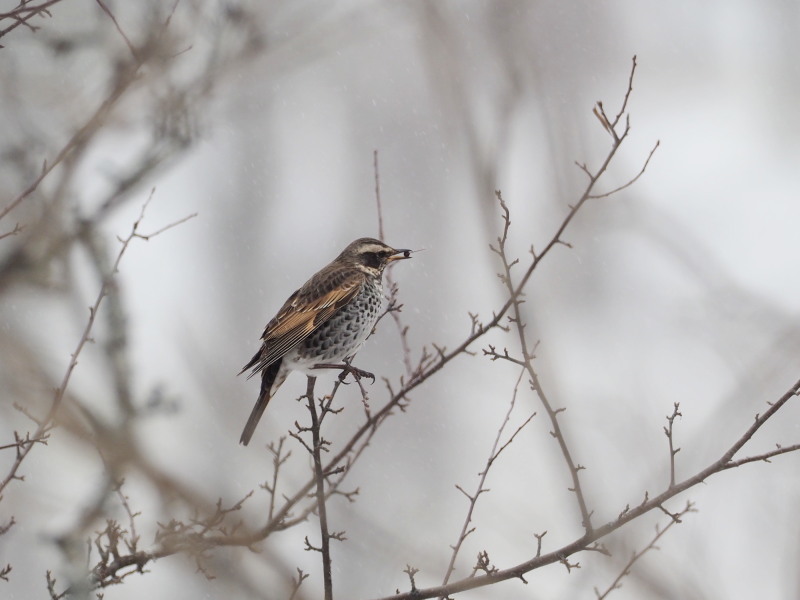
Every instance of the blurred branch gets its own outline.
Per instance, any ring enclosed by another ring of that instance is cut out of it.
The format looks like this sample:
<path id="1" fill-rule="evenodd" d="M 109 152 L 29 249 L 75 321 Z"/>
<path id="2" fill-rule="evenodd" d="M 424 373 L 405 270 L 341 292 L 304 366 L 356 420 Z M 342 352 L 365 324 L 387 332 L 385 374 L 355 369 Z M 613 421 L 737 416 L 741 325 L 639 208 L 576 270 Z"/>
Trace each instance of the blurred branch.
<path id="1" fill-rule="evenodd" d="M 656 524 L 656 533 L 649 543 L 641 550 L 633 553 L 630 559 L 607 589 L 602 593 L 595 587 L 596 600 L 603 600 L 609 596 L 611 592 L 622 587 L 621 580 L 630 574 L 633 567 L 636 562 L 649 551 L 659 549 L 656 544 L 661 537 L 674 525 L 682 522 L 680 518 L 691 512 L 695 512 L 694 505 L 688 500 L 685 507 L 670 519 L 667 525 L 661 528 Z"/>
<path id="2" fill-rule="evenodd" d="M 122 69 L 120 74 L 115 80 L 115 85 L 111 92 L 86 121 L 73 135 L 50 162 L 45 160 L 38 176 L 15 198 L 8 203 L 0 212 L 0 221 L 36 190 L 41 182 L 60 164 L 69 156 L 72 151 L 81 146 L 101 127 L 112 110 L 135 80 L 141 63 L 135 62 Z"/>
<path id="3" fill-rule="evenodd" d="M 116 29 L 128 47 L 135 61 L 139 61 L 140 59 L 137 51 L 126 34 L 124 32 L 120 26 L 115 16 L 103 1 L 104 0 L 96 0 L 96 2 L 112 21 Z"/>
<path id="4" fill-rule="evenodd" d="M 397 296 L 398 292 L 398 287 L 392 275 L 392 268 L 386 270 L 385 277 L 389 290 L 387 297 L 388 301 L 388 305 L 385 314 L 391 314 L 399 334 L 403 356 L 403 360 L 406 371 L 406 376 L 410 377 L 413 371 L 411 356 L 411 351 L 407 335 L 408 327 L 403 324 L 400 313 L 403 304 L 398 304 Z M 386 242 L 385 237 L 380 184 L 379 161 L 378 150 L 373 150 L 373 163 L 375 186 L 375 196 L 378 216 L 379 234 L 379 240 Z"/>
<path id="5" fill-rule="evenodd" d="M 122 259 L 130 244 L 134 239 L 139 238 L 147 240 L 170 227 L 164 228 L 153 234 L 143 235 L 138 232 L 144 218 L 147 207 L 152 198 L 152 194 L 143 205 L 139 217 L 134 223 L 128 236 L 121 240 L 121 245 L 110 271 L 103 276 L 99 292 L 93 304 L 89 309 L 89 317 L 76 347 L 72 353 L 61 383 L 55 391 L 50 407 L 44 417 L 38 418 L 31 416 L 38 424 L 34 433 L 27 436 L 25 440 L 20 440 L 18 436 L 15 444 L 17 448 L 17 456 L 7 475 L 0 483 L 0 495 L 11 481 L 22 478 L 16 474 L 22 463 L 36 443 L 45 438 L 54 425 L 54 421 L 65 394 L 80 355 L 86 344 L 92 341 L 91 334 L 99 309 L 114 283 L 114 277 L 117 272 Z M 180 222 L 187 220 L 183 218 Z"/>
<path id="6" fill-rule="evenodd" d="M 273 474 L 271 482 L 262 484 L 261 487 L 267 491 L 270 496 L 270 503 L 269 507 L 268 518 L 272 520 L 274 512 L 276 493 L 280 469 L 291 455 L 291 451 L 283 452 L 283 448 L 286 438 L 282 435 L 278 441 L 277 446 L 273 441 L 267 447 L 273 458 Z"/>
<path id="7" fill-rule="evenodd" d="M 12 230 L 9 231 L 2 234 L 0 234 L 0 240 L 5 238 L 8 237 L 13 236 L 23 231 L 24 228 L 17 223 Z"/>
<path id="8" fill-rule="evenodd" d="M 377 208 L 378 220 L 379 239 L 385 242 L 385 235 L 383 223 L 383 216 L 380 185 L 379 158 L 378 150 L 377 149 L 373 151 L 373 167 L 375 186 L 375 196 Z"/>
<path id="9" fill-rule="evenodd" d="M 105 125 L 109 116 L 114 108 L 129 90 L 134 82 L 139 79 L 141 68 L 153 54 L 153 49 L 158 47 L 159 42 L 169 24 L 177 3 L 172 8 L 165 20 L 142 42 L 140 49 L 135 49 L 128 38 L 122 32 L 116 20 L 101 0 L 96 0 L 109 16 L 131 49 L 133 61 L 118 63 L 114 79 L 114 85 L 106 98 L 77 130 L 51 161 L 44 160 L 39 175 L 20 194 L 0 210 L 0 221 L 37 189 L 43 180 L 76 149 L 85 145 L 97 131 Z"/>
<path id="10" fill-rule="evenodd" d="M 294 600 L 296 597 L 300 588 L 303 583 L 309 576 L 309 575 L 305 573 L 299 568 L 297 568 L 297 579 L 293 579 L 293 585 L 289 600 Z"/>

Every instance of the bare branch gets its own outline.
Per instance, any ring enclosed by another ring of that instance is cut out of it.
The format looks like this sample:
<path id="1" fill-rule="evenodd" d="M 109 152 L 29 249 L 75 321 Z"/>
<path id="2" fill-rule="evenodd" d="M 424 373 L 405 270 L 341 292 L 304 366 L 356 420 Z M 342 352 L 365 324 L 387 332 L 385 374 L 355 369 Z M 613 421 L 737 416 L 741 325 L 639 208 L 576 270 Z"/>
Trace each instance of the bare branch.
<path id="1" fill-rule="evenodd" d="M 736 468 L 745 464 L 756 462 L 771 462 L 770 459 L 785 454 L 800 450 L 800 444 L 793 444 L 788 446 L 782 446 L 778 445 L 776 449 L 771 451 L 733 461 L 729 461 L 724 468 L 729 469 Z"/>
<path id="2" fill-rule="evenodd" d="M 610 124 L 612 129 L 615 129 L 621 118 L 626 112 L 630 96 L 633 90 L 633 82 L 635 73 L 637 66 L 637 58 L 634 54 L 632 58 L 632 63 L 626 92 L 620 109 L 612 123 Z"/>

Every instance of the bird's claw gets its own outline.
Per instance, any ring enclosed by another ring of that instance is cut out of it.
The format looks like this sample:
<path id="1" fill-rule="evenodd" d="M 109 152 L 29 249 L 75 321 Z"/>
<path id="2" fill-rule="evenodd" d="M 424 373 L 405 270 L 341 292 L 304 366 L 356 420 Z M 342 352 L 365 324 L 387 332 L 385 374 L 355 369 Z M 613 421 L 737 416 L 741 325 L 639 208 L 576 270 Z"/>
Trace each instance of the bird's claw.
<path id="1" fill-rule="evenodd" d="M 344 384 L 346 384 L 345 379 L 347 374 L 351 374 L 357 382 L 363 378 L 367 378 L 371 379 L 371 383 L 375 383 L 375 376 L 373 373 L 354 367 L 350 365 L 343 365 L 342 370 L 339 376 L 339 380 Z"/>
<path id="2" fill-rule="evenodd" d="M 352 375 L 356 381 L 360 381 L 363 378 L 367 378 L 371 379 L 371 383 L 375 383 L 375 375 L 372 373 L 358 368 L 346 363 L 342 364 L 318 364 L 313 367 L 316 369 L 328 368 L 335 369 L 340 369 L 340 373 L 338 377 L 339 381 L 344 384 L 348 384 L 344 381 L 348 373 Z"/>

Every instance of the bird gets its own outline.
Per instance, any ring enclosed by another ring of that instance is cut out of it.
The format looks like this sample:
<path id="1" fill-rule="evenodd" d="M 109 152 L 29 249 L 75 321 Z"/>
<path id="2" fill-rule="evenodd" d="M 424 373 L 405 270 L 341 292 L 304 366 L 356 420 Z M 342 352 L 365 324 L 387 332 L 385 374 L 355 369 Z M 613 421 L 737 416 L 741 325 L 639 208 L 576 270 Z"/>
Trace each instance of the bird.
<path id="1" fill-rule="evenodd" d="M 382 276 L 385 268 L 393 261 L 411 258 L 411 250 L 393 248 L 374 238 L 359 238 L 351 243 L 330 263 L 315 274 L 301 287 L 290 296 L 275 316 L 267 324 L 261 338 L 261 347 L 238 374 L 251 370 L 248 379 L 261 372 L 261 385 L 258 398 L 240 437 L 240 444 L 248 445 L 268 403 L 291 371 L 300 371 L 311 376 L 315 367 L 352 359 L 370 334 L 378 319 L 383 297 Z M 360 375 L 370 375 L 349 367 L 349 363 L 342 366 Z"/>

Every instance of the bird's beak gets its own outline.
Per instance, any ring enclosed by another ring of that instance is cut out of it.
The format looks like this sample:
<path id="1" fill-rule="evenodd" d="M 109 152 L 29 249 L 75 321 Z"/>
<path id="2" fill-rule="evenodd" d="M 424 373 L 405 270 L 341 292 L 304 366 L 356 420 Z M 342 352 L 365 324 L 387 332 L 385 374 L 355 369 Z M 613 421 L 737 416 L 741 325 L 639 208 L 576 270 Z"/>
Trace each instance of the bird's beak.
<path id="1" fill-rule="evenodd" d="M 394 255 L 387 258 L 387 262 L 411 258 L 411 254 L 412 250 L 408 249 L 396 249 Z"/>

